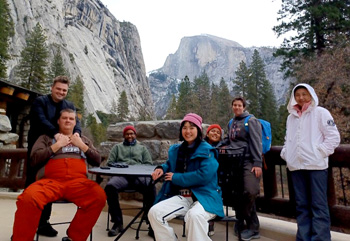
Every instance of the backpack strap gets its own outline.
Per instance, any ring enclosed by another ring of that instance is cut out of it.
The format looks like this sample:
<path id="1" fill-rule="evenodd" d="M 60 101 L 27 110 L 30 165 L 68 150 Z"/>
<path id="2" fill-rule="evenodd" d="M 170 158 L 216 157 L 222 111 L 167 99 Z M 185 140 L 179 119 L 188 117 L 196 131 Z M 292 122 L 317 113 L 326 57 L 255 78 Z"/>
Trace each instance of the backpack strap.
<path id="1" fill-rule="evenodd" d="M 249 130 L 248 126 L 249 126 L 248 122 L 252 115 L 248 115 L 245 119 L 244 124 L 246 132 L 250 133 L 249 132 Z"/>
<path id="2" fill-rule="evenodd" d="M 233 118 L 231 118 L 228 125 L 228 129 L 229 131 L 232 126 L 233 122 Z"/>

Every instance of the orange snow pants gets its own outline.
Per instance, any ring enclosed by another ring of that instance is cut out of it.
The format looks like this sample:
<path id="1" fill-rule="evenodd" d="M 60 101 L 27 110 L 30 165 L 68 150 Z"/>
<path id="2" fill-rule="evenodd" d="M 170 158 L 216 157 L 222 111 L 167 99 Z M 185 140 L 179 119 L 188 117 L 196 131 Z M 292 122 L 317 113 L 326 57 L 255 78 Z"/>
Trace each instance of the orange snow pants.
<path id="1" fill-rule="evenodd" d="M 25 189 L 23 193 L 17 198 L 17 209 L 15 216 L 12 241 L 33 241 L 39 222 L 43 207 L 48 203 L 58 200 L 66 200 L 72 202 L 79 207 L 67 231 L 68 237 L 75 241 L 86 241 L 102 210 L 106 203 L 106 196 L 104 190 L 96 183 L 86 177 L 86 165 L 84 159 L 76 159 L 66 158 L 64 159 L 52 159 L 45 165 L 45 174 L 44 178 L 35 182 Z"/>

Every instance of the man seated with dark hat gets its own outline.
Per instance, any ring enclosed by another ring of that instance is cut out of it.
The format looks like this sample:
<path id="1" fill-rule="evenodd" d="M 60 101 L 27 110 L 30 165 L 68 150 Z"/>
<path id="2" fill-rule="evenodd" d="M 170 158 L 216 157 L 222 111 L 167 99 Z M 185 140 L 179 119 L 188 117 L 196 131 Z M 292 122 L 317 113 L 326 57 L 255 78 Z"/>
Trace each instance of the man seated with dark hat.
<path id="1" fill-rule="evenodd" d="M 105 191 L 107 195 L 107 200 L 111 217 L 111 222 L 114 223 L 107 235 L 111 237 L 116 235 L 123 230 L 123 221 L 122 212 L 120 207 L 118 193 L 126 189 L 134 189 L 143 194 L 144 202 L 147 211 L 144 213 L 147 215 L 148 210 L 153 204 L 155 197 L 155 191 L 153 186 L 152 190 L 148 190 L 149 184 L 151 181 L 151 177 L 129 177 L 115 176 L 110 179 L 105 188 Z M 123 131 L 124 142 L 117 144 L 112 148 L 107 161 L 107 165 L 116 166 L 117 163 L 131 165 L 139 164 L 152 165 L 152 159 L 146 147 L 140 144 L 136 139 L 136 129 L 132 126 L 126 126 Z"/>

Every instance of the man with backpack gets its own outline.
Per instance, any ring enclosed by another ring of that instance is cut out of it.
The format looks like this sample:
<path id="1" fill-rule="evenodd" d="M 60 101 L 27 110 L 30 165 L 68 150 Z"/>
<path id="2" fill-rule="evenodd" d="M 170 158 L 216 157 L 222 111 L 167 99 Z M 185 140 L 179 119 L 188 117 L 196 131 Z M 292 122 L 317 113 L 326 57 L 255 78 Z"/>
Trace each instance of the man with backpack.
<path id="1" fill-rule="evenodd" d="M 259 221 L 256 211 L 255 200 L 259 193 L 260 189 L 259 183 L 262 172 L 262 126 L 259 120 L 245 110 L 246 106 L 246 102 L 244 98 L 238 97 L 232 100 L 232 108 L 234 115 L 233 120 L 229 122 L 227 137 L 224 140 L 223 144 L 229 154 L 231 149 L 245 148 L 245 154 L 243 159 L 239 170 L 233 170 L 239 172 L 240 183 L 243 183 L 243 187 L 238 188 L 242 190 L 235 190 L 238 196 L 238 204 L 235 208 L 236 216 L 240 221 L 235 225 L 235 234 L 237 234 L 238 230 L 242 230 L 241 235 L 242 240 L 248 240 L 260 238 L 259 229 Z"/>

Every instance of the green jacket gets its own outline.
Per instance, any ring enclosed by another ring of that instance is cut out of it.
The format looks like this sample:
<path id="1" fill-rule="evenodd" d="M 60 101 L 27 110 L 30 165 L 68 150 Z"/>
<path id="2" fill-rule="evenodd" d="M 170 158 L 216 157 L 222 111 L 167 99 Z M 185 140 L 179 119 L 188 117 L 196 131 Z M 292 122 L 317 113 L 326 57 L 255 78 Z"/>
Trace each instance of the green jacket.
<path id="1" fill-rule="evenodd" d="M 152 159 L 146 147 L 136 142 L 136 144 L 134 145 L 128 146 L 121 143 L 115 145 L 110 152 L 107 162 L 108 166 L 108 163 L 117 162 L 124 162 L 128 164 L 128 165 L 143 164 L 153 165 Z"/>

